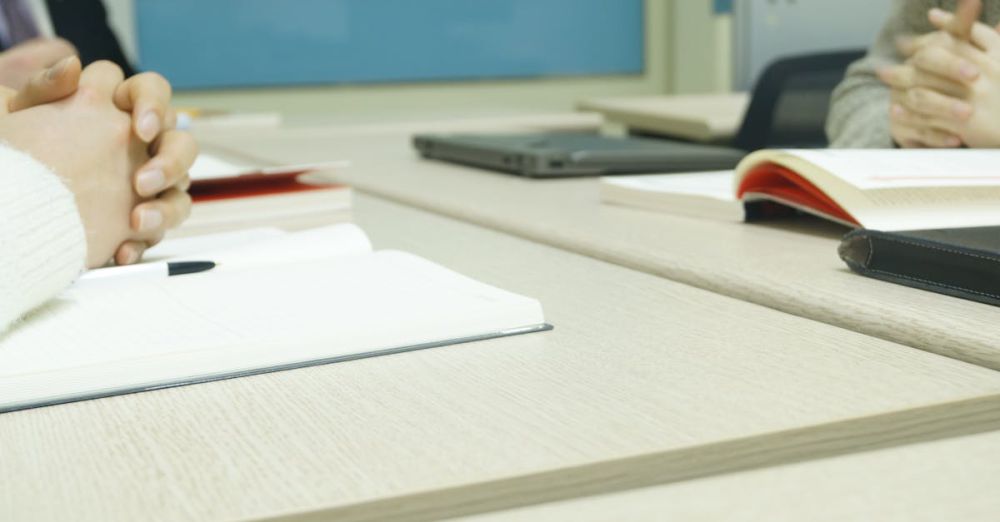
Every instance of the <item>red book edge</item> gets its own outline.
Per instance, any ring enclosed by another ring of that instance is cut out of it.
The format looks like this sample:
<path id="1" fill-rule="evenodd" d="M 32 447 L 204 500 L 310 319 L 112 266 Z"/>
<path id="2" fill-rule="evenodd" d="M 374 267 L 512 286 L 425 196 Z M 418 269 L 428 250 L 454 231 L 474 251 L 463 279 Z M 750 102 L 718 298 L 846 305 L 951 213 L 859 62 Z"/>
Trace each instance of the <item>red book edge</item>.
<path id="1" fill-rule="evenodd" d="M 841 221 L 861 226 L 859 222 L 824 192 L 800 175 L 784 166 L 774 163 L 766 162 L 749 169 L 740 182 L 737 191 L 737 198 L 743 199 L 744 195 L 750 193 L 769 196 L 780 202 L 788 202 L 803 208 L 811 209 L 819 214 L 829 216 Z"/>
<path id="2" fill-rule="evenodd" d="M 279 174 L 249 174 L 230 177 L 193 181 L 188 191 L 194 203 L 231 199 L 264 196 L 270 195 L 339 188 L 343 185 L 328 183 L 307 183 L 299 180 L 299 176 L 312 171 L 298 171 Z"/>

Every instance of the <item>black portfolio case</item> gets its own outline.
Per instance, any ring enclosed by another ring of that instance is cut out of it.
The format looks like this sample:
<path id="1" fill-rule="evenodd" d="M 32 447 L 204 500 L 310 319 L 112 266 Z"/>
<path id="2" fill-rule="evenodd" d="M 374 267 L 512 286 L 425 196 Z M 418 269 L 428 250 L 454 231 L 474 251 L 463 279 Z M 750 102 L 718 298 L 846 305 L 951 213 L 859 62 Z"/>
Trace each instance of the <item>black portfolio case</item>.
<path id="1" fill-rule="evenodd" d="M 869 277 L 993 305 L 1000 305 L 1000 226 L 971 228 L 884 232 L 860 229 L 847 234 L 839 247 L 839 255 L 853 271 Z"/>

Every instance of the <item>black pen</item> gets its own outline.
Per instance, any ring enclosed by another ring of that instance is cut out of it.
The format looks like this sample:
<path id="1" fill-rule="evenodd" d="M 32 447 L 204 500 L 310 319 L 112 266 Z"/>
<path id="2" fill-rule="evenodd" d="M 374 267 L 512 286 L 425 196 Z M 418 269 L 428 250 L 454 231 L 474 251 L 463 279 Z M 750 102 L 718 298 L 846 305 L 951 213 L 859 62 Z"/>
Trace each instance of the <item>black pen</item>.
<path id="1" fill-rule="evenodd" d="M 82 282 L 93 281 L 128 281 L 142 279 L 160 279 L 168 277 L 199 273 L 214 269 L 216 265 L 213 261 L 181 261 L 177 262 L 158 262 L 105 268 L 88 271 L 77 280 Z"/>

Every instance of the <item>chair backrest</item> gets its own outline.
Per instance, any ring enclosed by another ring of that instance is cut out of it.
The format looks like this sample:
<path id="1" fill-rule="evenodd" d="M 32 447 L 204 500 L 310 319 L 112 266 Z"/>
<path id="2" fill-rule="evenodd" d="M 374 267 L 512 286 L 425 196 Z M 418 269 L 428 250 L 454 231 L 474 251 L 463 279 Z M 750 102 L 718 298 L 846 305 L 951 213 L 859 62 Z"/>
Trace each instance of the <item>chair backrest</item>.
<path id="1" fill-rule="evenodd" d="M 806 148 L 823 147 L 827 145 L 825 125 L 832 92 L 842 80 L 848 65 L 864 56 L 865 50 L 853 50 L 795 56 L 777 60 L 768 66 L 761 75 L 752 92 L 751 101 L 740 129 L 733 141 L 734 146 L 749 151 L 765 148 Z"/>

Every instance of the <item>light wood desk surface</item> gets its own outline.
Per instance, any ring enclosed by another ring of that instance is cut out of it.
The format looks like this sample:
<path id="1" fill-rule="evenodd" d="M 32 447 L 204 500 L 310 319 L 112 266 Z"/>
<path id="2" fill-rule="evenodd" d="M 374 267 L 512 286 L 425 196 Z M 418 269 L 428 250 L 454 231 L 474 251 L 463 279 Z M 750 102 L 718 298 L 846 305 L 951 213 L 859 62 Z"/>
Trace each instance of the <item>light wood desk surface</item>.
<path id="1" fill-rule="evenodd" d="M 556 330 L 550 332 L 0 415 L 0 520 L 103 520 L 232 519 L 298 512 L 344 520 L 417 520 L 476 513 L 851 452 L 1000 429 L 1000 373 L 744 302 L 439 216 L 362 195 L 356 199 L 356 215 L 378 248 L 403 248 L 485 281 L 541 299 Z"/>
<path id="2" fill-rule="evenodd" d="M 497 522 L 517 520 L 571 521 L 576 522 L 626 520 L 634 522 L 672 520 L 697 521 L 842 522 L 853 521 L 908 522 L 921 521 L 995 522 L 1000 509 L 1000 432 L 989 433 L 787 465 L 673 484 L 456 519 L 451 522 Z"/>
<path id="3" fill-rule="evenodd" d="M 914 347 L 1000 370 L 1000 309 L 985 305 L 861 277 L 850 272 L 837 256 L 836 248 L 845 228 L 806 218 L 779 223 L 754 225 L 688 218 L 601 204 L 596 178 L 541 181 L 420 159 L 409 144 L 410 134 L 421 131 L 504 130 L 544 128 L 549 115 L 533 120 L 527 118 L 382 125 L 328 127 L 206 136 L 206 142 L 249 151 L 276 161 L 296 163 L 341 157 L 353 159 L 355 165 L 336 176 L 359 190 L 723 294 Z"/>

